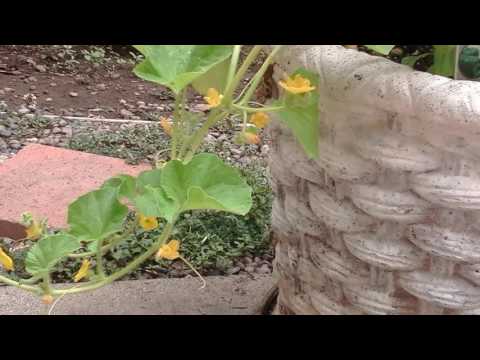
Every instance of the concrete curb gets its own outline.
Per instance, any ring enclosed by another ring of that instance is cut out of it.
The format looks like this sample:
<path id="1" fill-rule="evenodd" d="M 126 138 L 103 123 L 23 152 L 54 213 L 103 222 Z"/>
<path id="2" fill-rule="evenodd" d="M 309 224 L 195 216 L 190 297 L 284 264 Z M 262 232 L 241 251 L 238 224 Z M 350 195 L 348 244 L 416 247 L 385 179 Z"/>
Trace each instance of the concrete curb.
<path id="1" fill-rule="evenodd" d="M 201 283 L 195 278 L 146 280 L 138 281 L 121 281 L 93 292 L 66 296 L 59 301 L 53 311 L 53 315 L 244 315 L 253 314 L 256 308 L 270 289 L 275 281 L 269 276 L 258 276 L 253 279 L 247 276 L 207 277 L 207 288 L 199 290 Z M 0 287 L 0 315 L 41 315 L 47 313 L 46 306 L 42 304 L 39 298 L 31 294 L 9 286 Z"/>

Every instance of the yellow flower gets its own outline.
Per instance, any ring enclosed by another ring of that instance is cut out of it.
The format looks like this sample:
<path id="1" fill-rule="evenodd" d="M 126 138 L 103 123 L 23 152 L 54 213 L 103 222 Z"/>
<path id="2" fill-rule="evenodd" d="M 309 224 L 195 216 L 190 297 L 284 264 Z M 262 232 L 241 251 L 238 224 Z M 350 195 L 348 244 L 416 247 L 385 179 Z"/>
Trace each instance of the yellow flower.
<path id="1" fill-rule="evenodd" d="M 158 221 L 156 217 L 149 217 L 145 216 L 142 214 L 140 214 L 139 217 L 139 223 L 142 228 L 146 231 L 150 231 L 155 229 L 159 226 Z"/>
<path id="2" fill-rule="evenodd" d="M 50 295 L 45 295 L 42 297 L 42 301 L 45 305 L 49 305 L 52 304 L 54 300 L 52 296 Z"/>
<path id="3" fill-rule="evenodd" d="M 75 275 L 74 278 L 74 282 L 78 282 L 84 278 L 87 274 L 89 270 L 91 262 L 87 259 L 83 260 L 81 267 Z"/>
<path id="4" fill-rule="evenodd" d="M 27 239 L 34 241 L 34 240 L 38 240 L 41 236 L 43 232 L 43 228 L 42 224 L 35 220 L 32 220 L 31 224 L 26 228 Z"/>
<path id="5" fill-rule="evenodd" d="M 180 246 L 180 242 L 177 240 L 171 240 L 168 244 L 164 244 L 159 250 L 156 256 L 158 260 L 160 258 L 161 258 L 169 260 L 174 260 L 179 259 L 180 255 L 178 251 Z"/>
<path id="6" fill-rule="evenodd" d="M 263 112 L 257 112 L 251 116 L 250 121 L 253 124 L 258 128 L 261 129 L 265 128 L 268 123 L 269 123 L 270 120 L 269 115 Z"/>
<path id="7" fill-rule="evenodd" d="M 205 100 L 208 104 L 210 108 L 214 108 L 219 107 L 223 98 L 223 94 L 222 96 L 216 89 L 212 88 L 210 88 L 207 92 L 207 96 L 204 97 Z"/>
<path id="8" fill-rule="evenodd" d="M 163 129 L 167 135 L 172 136 L 173 130 L 172 121 L 164 117 L 161 117 L 160 122 L 160 124 Z"/>
<path id="9" fill-rule="evenodd" d="M 255 134 L 247 132 L 245 132 L 244 135 L 245 142 L 249 144 L 259 144 L 261 140 L 259 136 Z"/>
<path id="10" fill-rule="evenodd" d="M 314 86 L 311 86 L 311 81 L 298 74 L 292 79 L 291 77 L 287 77 L 286 81 L 281 81 L 280 80 L 279 85 L 287 91 L 293 94 L 302 94 L 310 92 L 316 89 L 315 88 Z"/>
<path id="11" fill-rule="evenodd" d="M 10 271 L 12 271 L 14 270 L 14 266 L 12 258 L 7 255 L 3 250 L 4 249 L 0 248 L 0 262 L 2 266 L 6 269 Z"/>

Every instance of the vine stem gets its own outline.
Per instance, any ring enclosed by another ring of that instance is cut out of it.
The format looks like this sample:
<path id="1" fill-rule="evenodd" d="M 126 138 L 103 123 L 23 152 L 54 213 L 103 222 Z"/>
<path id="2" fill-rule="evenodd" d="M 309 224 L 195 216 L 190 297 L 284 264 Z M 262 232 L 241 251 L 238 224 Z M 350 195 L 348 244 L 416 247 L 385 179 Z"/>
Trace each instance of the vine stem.
<path id="1" fill-rule="evenodd" d="M 240 105 L 248 104 L 248 103 L 253 96 L 255 91 L 260 83 L 260 82 L 268 69 L 277 53 L 282 49 L 283 45 L 276 45 L 265 61 L 259 71 L 255 74 L 254 79 L 248 90 L 246 92 L 242 100 L 240 100 Z"/>
<path id="2" fill-rule="evenodd" d="M 43 280 L 41 286 L 43 289 L 45 294 L 50 295 L 52 294 L 51 284 L 51 280 L 50 275 L 51 274 L 47 273 L 42 276 Z"/>
<path id="3" fill-rule="evenodd" d="M 232 81 L 226 91 L 225 96 L 224 94 L 225 103 L 229 106 L 235 90 L 236 89 L 251 65 L 259 55 L 263 47 L 260 45 L 256 45 L 250 52 Z"/>
<path id="4" fill-rule="evenodd" d="M 173 229 L 173 222 L 166 224 L 164 229 L 157 242 L 154 243 L 146 252 L 135 259 L 122 269 L 97 282 L 80 287 L 76 287 L 69 289 L 54 290 L 51 292 L 55 295 L 72 294 L 95 290 L 111 283 L 121 278 L 137 268 L 156 253 L 160 247 L 164 244 L 171 234 Z"/>
<path id="5" fill-rule="evenodd" d="M 186 265 L 190 267 L 190 268 L 200 279 L 202 283 L 202 285 L 199 290 L 204 289 L 206 286 L 206 282 L 202 275 L 197 271 L 189 261 L 182 256 L 179 256 L 179 257 Z"/>
<path id="6" fill-rule="evenodd" d="M 25 290 L 31 292 L 40 293 L 41 291 L 37 286 L 33 286 L 22 284 L 21 283 L 9 278 L 2 275 L 0 275 L 0 282 Z"/>
<path id="7" fill-rule="evenodd" d="M 226 87 L 225 89 L 230 89 L 232 85 L 238 65 L 239 60 L 242 46 L 240 45 L 235 45 L 233 51 L 231 62 L 227 78 Z"/>
<path id="8" fill-rule="evenodd" d="M 178 94 L 176 95 L 175 104 L 175 108 L 173 116 L 173 120 L 174 124 L 173 128 L 172 139 L 171 159 L 174 160 L 177 158 L 177 147 L 179 134 L 178 134 L 180 118 L 181 116 L 181 108 L 183 105 L 184 96 L 185 90 L 183 90 Z"/>
<path id="9" fill-rule="evenodd" d="M 233 107 L 236 109 L 247 112 L 251 113 L 260 112 L 270 112 L 281 111 L 285 109 L 285 106 L 271 107 L 264 107 L 256 108 L 248 107 L 241 105 L 233 104 Z"/>
<path id="10" fill-rule="evenodd" d="M 97 271 L 98 274 L 101 278 L 105 278 L 106 276 L 103 264 L 103 250 L 102 248 L 103 240 L 99 240 L 99 241 L 97 245 L 96 259 L 97 265 L 96 263 Z"/>
<path id="11" fill-rule="evenodd" d="M 215 111 L 211 113 L 211 114 L 200 129 L 196 133 L 192 139 L 190 149 L 183 159 L 184 163 L 188 163 L 193 157 L 198 148 L 201 144 L 208 133 L 209 129 L 219 121 L 225 118 L 229 114 L 226 112 L 221 112 Z"/>

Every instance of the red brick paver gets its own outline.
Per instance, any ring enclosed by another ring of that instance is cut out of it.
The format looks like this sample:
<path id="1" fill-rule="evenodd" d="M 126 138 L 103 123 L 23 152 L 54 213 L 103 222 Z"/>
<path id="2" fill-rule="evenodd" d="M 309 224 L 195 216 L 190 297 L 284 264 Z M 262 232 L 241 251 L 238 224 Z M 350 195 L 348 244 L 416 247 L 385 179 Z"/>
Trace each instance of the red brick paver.
<path id="1" fill-rule="evenodd" d="M 120 174 L 136 175 L 141 172 L 150 168 L 148 165 L 132 166 L 126 164 L 123 160 L 42 145 L 34 144 L 26 147 L 15 156 L 0 165 L 0 220 L 19 221 L 21 214 L 26 211 L 32 212 L 35 217 L 47 218 L 51 226 L 58 228 L 66 228 L 67 210 L 68 205 L 79 196 L 96 189 L 111 177 Z"/>

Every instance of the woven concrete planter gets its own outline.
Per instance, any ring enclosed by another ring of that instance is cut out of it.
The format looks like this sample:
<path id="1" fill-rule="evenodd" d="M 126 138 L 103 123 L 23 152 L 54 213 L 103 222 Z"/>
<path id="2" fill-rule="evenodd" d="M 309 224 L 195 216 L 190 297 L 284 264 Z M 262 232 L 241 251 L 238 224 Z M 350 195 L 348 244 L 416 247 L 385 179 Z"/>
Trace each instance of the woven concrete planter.
<path id="1" fill-rule="evenodd" d="M 276 77 L 303 66 L 320 74 L 321 139 L 319 160 L 311 161 L 306 157 L 288 129 L 276 124 L 270 129 L 274 142 L 270 163 L 271 178 L 276 196 L 273 213 L 273 222 L 276 244 L 275 270 L 279 280 L 279 303 L 277 313 L 292 314 L 480 314 L 480 83 L 456 81 L 413 71 L 407 67 L 338 46 L 292 46 L 285 51 L 277 69 Z"/>

